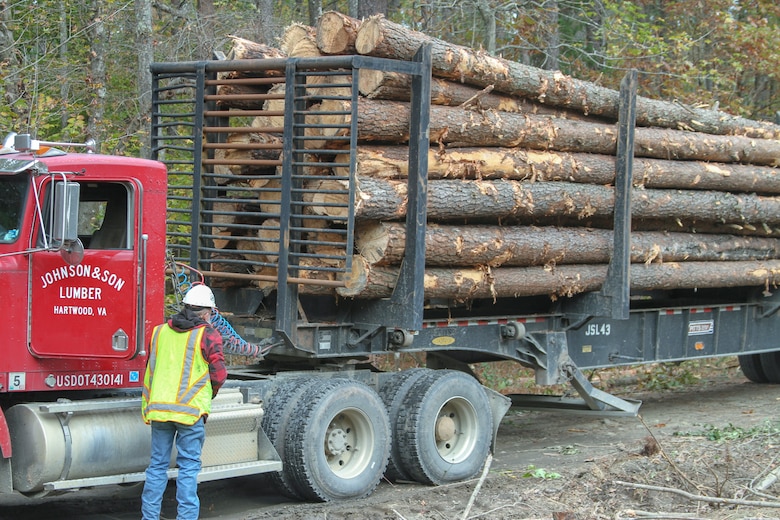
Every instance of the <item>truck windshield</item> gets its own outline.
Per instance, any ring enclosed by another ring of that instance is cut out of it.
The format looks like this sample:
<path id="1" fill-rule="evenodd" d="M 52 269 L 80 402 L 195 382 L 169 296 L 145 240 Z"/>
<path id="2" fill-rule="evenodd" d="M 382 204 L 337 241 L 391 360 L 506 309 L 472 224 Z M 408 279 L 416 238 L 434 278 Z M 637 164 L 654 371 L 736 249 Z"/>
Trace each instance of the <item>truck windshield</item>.
<path id="1" fill-rule="evenodd" d="M 26 193 L 29 182 L 29 177 L 24 173 L 13 175 L 0 175 L 0 243 L 7 243 L 14 242 L 18 237 L 21 220 Z"/>

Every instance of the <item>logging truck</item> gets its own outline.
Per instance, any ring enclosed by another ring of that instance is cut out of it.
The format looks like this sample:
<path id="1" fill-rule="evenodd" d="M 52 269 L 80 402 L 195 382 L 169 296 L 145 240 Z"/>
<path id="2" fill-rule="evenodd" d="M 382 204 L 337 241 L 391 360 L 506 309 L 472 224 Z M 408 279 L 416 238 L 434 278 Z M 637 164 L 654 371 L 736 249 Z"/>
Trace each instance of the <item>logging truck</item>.
<path id="1" fill-rule="evenodd" d="M 616 141 L 611 181 L 597 187 L 610 210 L 595 205 L 575 219 L 570 210 L 585 199 L 568 181 L 516 178 L 517 168 L 470 178 L 456 166 L 479 172 L 479 163 L 441 159 L 461 152 L 431 120 L 432 51 L 426 43 L 409 60 L 353 55 L 302 58 L 220 59 L 152 65 L 151 160 L 113 157 L 21 134 L 5 141 L 0 158 L 0 285 L 6 304 L 0 379 L 0 491 L 38 496 L 100 485 L 140 482 L 149 457 L 149 431 L 140 418 L 140 394 L 150 332 L 193 282 L 206 281 L 216 293 L 218 311 L 213 318 L 231 363 L 229 380 L 217 398 L 208 421 L 201 481 L 266 472 L 289 497 L 320 501 L 368 496 L 384 477 L 437 485 L 469 478 L 480 471 L 494 443 L 501 419 L 510 406 L 618 415 L 635 415 L 640 404 L 596 389 L 582 371 L 600 367 L 737 355 L 746 377 L 758 383 L 780 382 L 777 239 L 740 232 L 724 218 L 711 220 L 712 235 L 665 229 L 632 231 L 632 193 L 639 191 L 632 179 L 637 76 L 627 75 L 615 108 L 619 121 L 604 124 Z M 474 364 L 509 360 L 534 371 L 537 385 L 571 385 L 580 396 L 503 395 L 482 385 L 474 375 Z M 361 79 L 381 73 L 408 77 L 405 105 L 389 101 L 385 112 L 362 109 L 378 103 L 361 95 Z M 399 143 L 392 164 L 371 177 L 368 157 L 387 154 Z M 388 128 L 402 117 L 406 125 L 380 137 L 365 133 L 365 124 Z M 409 354 L 424 364 L 403 370 L 387 369 Z M 645 207 L 645 216 L 675 226 L 678 220 Z M 578 228 L 562 225 L 573 219 L 588 223 Z"/>

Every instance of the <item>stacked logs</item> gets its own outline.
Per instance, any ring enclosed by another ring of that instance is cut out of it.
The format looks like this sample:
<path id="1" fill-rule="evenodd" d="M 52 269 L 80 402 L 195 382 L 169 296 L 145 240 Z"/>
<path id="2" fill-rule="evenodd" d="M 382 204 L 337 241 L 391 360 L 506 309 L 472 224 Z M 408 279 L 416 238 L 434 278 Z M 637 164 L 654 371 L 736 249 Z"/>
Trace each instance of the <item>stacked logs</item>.
<path id="1" fill-rule="evenodd" d="M 554 72 L 533 68 L 439 40 L 375 16 L 362 22 L 332 11 L 321 16 L 316 28 L 292 26 L 281 42 L 282 54 L 296 57 L 354 53 L 410 61 L 423 42 L 432 46 L 433 77 L 431 99 L 425 296 L 461 300 L 547 294 L 554 298 L 600 289 L 612 249 L 618 92 Z M 638 97 L 632 192 L 631 288 L 638 289 L 751 286 L 773 287 L 780 276 L 780 196 L 780 126 L 716 111 Z M 356 226 L 353 267 L 335 291 L 344 297 L 375 298 L 390 296 L 404 252 L 407 178 L 410 79 L 401 74 L 361 70 L 359 79 Z M 344 172 L 333 167 L 334 180 L 318 178 L 307 187 L 332 198 L 345 197 Z M 349 100 L 326 100 L 314 108 L 330 115 L 350 111 Z M 310 211 L 324 217 L 344 216 L 345 207 L 311 202 Z M 267 102 L 256 126 L 272 127 L 280 108 Z M 234 59 L 253 56 L 248 42 L 234 44 Z M 342 229 L 322 230 L 343 238 Z M 319 227 L 327 228 L 331 220 L 323 219 Z"/>

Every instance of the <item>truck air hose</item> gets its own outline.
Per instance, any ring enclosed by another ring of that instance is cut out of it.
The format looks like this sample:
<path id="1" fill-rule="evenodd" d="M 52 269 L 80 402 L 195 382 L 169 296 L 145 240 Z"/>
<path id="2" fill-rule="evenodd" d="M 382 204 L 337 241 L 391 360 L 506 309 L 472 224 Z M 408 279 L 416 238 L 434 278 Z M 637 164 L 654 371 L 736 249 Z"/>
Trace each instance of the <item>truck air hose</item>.
<path id="1" fill-rule="evenodd" d="M 210 321 L 212 326 L 222 335 L 223 341 L 223 349 L 226 353 L 246 356 L 258 358 L 262 358 L 264 353 L 271 348 L 270 346 L 253 344 L 248 342 L 241 337 L 224 317 L 214 308 Z"/>
<path id="2" fill-rule="evenodd" d="M 223 343 L 223 349 L 226 353 L 258 358 L 262 358 L 265 353 L 276 345 L 269 340 L 263 341 L 260 345 L 250 343 L 243 339 L 226 319 L 220 314 L 218 310 L 214 309 L 210 321 L 212 326 L 222 335 Z M 172 282 L 176 299 L 176 311 L 180 310 L 184 294 L 196 283 L 203 283 L 204 277 L 202 273 L 188 265 L 178 262 L 169 254 L 169 260 Z M 201 279 L 196 282 L 191 282 L 191 273 L 196 275 Z"/>

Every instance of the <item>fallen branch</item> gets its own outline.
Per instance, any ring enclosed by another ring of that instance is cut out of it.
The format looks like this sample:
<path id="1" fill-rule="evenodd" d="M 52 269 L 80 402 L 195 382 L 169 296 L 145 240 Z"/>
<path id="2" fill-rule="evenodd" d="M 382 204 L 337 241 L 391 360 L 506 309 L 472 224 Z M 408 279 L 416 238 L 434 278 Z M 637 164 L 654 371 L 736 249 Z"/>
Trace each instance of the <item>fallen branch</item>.
<path id="1" fill-rule="evenodd" d="M 489 453 L 486 460 L 481 477 L 477 483 L 474 490 L 464 511 L 462 516 L 462 520 L 466 520 L 476 498 L 479 492 L 481 487 L 485 480 L 488 474 L 492 461 L 492 454 Z"/>
<path id="2" fill-rule="evenodd" d="M 656 513 L 637 510 L 626 510 L 622 511 L 628 516 L 623 516 L 619 513 L 617 517 L 619 519 L 633 519 L 637 518 L 648 519 L 681 520 L 708 520 L 693 513 L 672 513 L 660 512 Z"/>
<path id="3" fill-rule="evenodd" d="M 644 420 L 641 414 L 638 414 L 638 419 L 655 442 L 659 450 L 663 457 L 670 465 L 680 478 L 686 482 L 695 489 L 700 490 L 699 486 L 685 475 L 676 464 L 671 457 L 668 456 L 658 439 Z"/>
<path id="4" fill-rule="evenodd" d="M 779 466 L 766 475 L 755 487 L 751 488 L 751 491 L 764 491 L 777 481 L 780 476 L 780 466 Z"/>
<path id="5" fill-rule="evenodd" d="M 400 513 L 396 510 L 395 509 L 391 509 L 399 518 L 401 520 L 406 520 L 406 518 Z"/>
<path id="6" fill-rule="evenodd" d="M 622 481 L 614 481 L 614 484 L 632 488 L 663 492 L 673 493 L 693 501 L 719 504 L 748 506 L 753 507 L 763 507 L 780 508 L 780 502 L 746 500 L 717 497 L 712 497 L 701 495 L 696 495 L 679 489 L 666 487 L 649 485 Z"/>
<path id="7" fill-rule="evenodd" d="M 514 508 L 520 505 L 526 505 L 525 503 L 518 501 L 510 504 L 501 505 L 489 510 L 479 514 L 472 516 L 471 519 L 477 518 L 490 515 L 495 512 L 502 509 L 509 508 Z"/>

